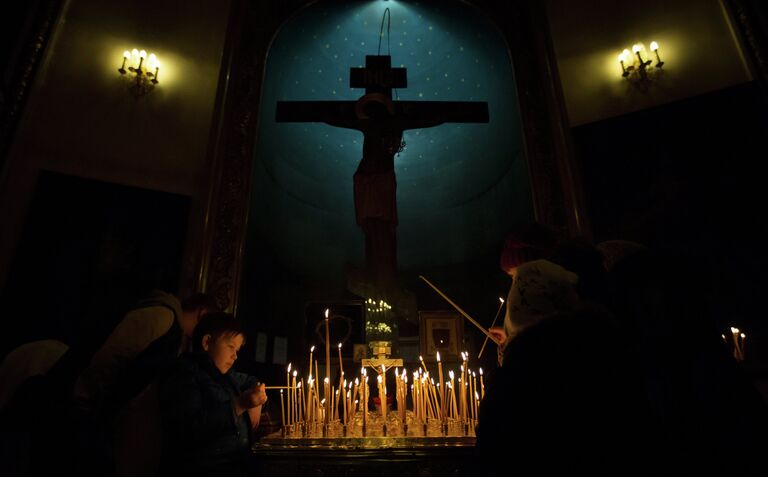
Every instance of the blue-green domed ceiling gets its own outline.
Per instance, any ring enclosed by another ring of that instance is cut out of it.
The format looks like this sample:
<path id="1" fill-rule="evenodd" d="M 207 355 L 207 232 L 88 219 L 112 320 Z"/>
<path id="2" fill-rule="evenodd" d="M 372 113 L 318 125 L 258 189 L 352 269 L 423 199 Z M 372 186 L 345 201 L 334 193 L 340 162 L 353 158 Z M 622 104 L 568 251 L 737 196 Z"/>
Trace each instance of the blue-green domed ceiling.
<path id="1" fill-rule="evenodd" d="M 532 219 L 532 209 L 513 71 L 505 41 L 490 20 L 474 7 L 452 1 L 416 2 L 380 1 L 318 2 L 302 10 L 281 29 L 268 53 L 256 147 L 250 230 L 262 237 L 276 259 L 299 275 L 318 276 L 340 272 L 346 264 L 364 263 L 364 236 L 355 223 L 352 178 L 362 154 L 362 133 L 317 123 L 275 123 L 275 104 L 285 100 L 357 100 L 365 90 L 349 88 L 349 68 L 365 66 L 365 55 L 377 55 L 380 25 L 385 7 L 391 10 L 391 27 L 381 40 L 381 54 L 391 53 L 393 66 L 407 67 L 408 87 L 392 93 L 399 100 L 488 101 L 490 124 L 446 124 L 432 128 L 405 131 L 406 149 L 396 157 L 398 215 L 398 259 L 400 270 L 466 262 L 479 255 L 497 251 L 505 232 L 515 224 Z"/>

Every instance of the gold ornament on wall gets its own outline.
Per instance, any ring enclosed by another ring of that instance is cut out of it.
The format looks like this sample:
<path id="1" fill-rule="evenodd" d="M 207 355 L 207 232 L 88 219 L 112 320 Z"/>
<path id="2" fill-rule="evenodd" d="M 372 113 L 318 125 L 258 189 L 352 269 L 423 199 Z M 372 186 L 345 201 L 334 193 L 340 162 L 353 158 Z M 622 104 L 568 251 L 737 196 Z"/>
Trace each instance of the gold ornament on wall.
<path id="1" fill-rule="evenodd" d="M 659 44 L 655 41 L 650 42 L 650 49 L 656 57 L 656 63 L 651 67 L 653 61 L 646 51 L 643 43 L 635 43 L 632 47 L 632 51 L 626 48 L 618 55 L 618 62 L 621 68 L 621 76 L 634 83 L 646 85 L 652 78 L 660 73 L 664 63 L 660 58 L 659 49 Z"/>
<path id="2" fill-rule="evenodd" d="M 151 92 L 159 82 L 158 78 L 160 67 L 160 61 L 154 53 L 147 54 L 146 50 L 139 50 L 135 48 L 132 51 L 124 50 L 121 67 L 117 70 L 122 76 L 130 79 L 129 89 L 134 93 L 138 95 L 142 95 Z"/>

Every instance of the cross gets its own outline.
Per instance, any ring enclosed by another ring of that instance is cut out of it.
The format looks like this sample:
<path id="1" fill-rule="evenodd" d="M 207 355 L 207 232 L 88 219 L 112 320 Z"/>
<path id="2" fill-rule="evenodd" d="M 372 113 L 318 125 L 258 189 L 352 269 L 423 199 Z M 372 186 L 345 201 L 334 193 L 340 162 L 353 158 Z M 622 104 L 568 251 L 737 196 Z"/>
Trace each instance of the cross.
<path id="1" fill-rule="evenodd" d="M 404 130 L 433 127 L 448 122 L 485 123 L 489 121 L 487 102 L 435 101 L 392 101 L 392 89 L 407 87 L 406 68 L 392 68 L 390 55 L 367 55 L 365 68 L 350 68 L 350 88 L 365 88 L 365 94 L 356 101 L 281 101 L 277 103 L 276 122 L 321 122 L 337 127 L 359 130 L 364 134 L 363 155 L 353 179 L 356 221 L 365 234 L 366 268 L 377 284 L 385 288 L 393 284 L 397 269 L 396 250 L 396 227 L 398 221 L 396 203 L 396 183 L 394 169 L 394 156 L 403 148 L 402 137 Z"/>
<path id="2" fill-rule="evenodd" d="M 370 345 L 372 349 L 372 353 L 377 357 L 374 358 L 362 359 L 362 367 L 372 367 L 380 374 L 384 374 L 389 369 L 393 367 L 403 367 L 403 360 L 399 358 L 389 358 L 389 354 L 391 353 L 391 343 L 386 341 L 372 341 Z"/>

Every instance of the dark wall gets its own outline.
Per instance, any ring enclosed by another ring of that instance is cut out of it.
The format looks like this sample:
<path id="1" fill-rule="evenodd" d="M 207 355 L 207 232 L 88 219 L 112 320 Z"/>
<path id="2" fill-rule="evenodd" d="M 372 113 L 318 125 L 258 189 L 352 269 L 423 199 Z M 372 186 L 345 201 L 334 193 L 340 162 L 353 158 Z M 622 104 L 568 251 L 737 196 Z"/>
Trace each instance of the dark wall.
<path id="1" fill-rule="evenodd" d="M 768 285 L 764 272 L 768 263 L 766 247 L 765 178 L 759 173 L 766 158 L 765 140 L 768 133 L 768 104 L 765 93 L 757 83 L 750 83 L 652 109 L 573 129 L 574 145 L 582 167 L 596 241 L 616 238 L 635 240 L 659 250 L 665 250 L 693 262 L 701 275 L 701 299 L 710 301 L 712 324 L 723 333 L 731 325 L 746 330 L 751 340 L 747 350 L 751 365 L 765 371 L 768 367 L 768 327 L 762 297 Z"/>
<path id="2" fill-rule="evenodd" d="M 7 286 L 0 296 L 0 303 L 7 329 L 0 342 L 0 356 L 18 344 L 36 339 L 55 338 L 70 344 L 93 346 L 107 335 L 125 309 L 155 286 L 174 293 L 178 285 L 189 203 L 188 197 L 105 183 L 50 173 L 43 173 L 39 180 Z"/>

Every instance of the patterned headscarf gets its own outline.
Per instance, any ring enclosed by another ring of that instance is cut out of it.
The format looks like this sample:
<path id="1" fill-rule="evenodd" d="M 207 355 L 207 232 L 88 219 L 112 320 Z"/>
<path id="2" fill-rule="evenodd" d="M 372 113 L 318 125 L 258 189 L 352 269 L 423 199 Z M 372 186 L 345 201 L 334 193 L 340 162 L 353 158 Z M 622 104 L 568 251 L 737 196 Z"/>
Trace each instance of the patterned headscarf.
<path id="1" fill-rule="evenodd" d="M 522 330 L 548 317 L 561 312 L 573 310 L 579 302 L 576 287 L 578 280 L 578 276 L 562 267 L 546 260 L 537 260 L 521 264 L 517 269 L 514 280 L 508 295 L 504 326 L 508 341 Z"/>

